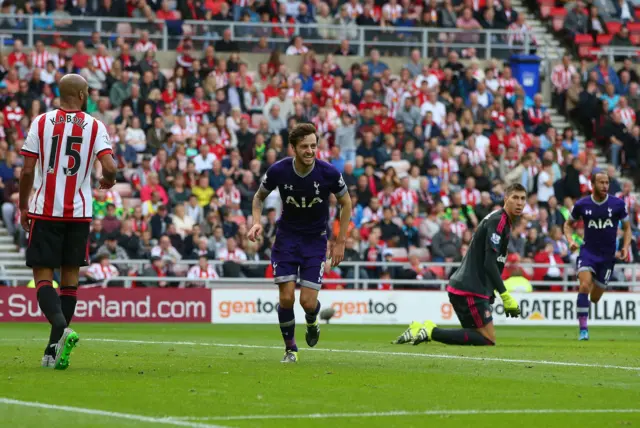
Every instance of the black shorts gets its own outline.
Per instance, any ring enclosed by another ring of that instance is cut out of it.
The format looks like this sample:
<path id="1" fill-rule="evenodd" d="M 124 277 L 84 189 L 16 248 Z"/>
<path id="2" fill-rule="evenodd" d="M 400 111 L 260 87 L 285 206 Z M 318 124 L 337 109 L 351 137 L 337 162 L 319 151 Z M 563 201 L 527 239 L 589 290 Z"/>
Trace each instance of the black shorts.
<path id="1" fill-rule="evenodd" d="M 34 268 L 48 268 L 57 269 L 63 266 L 86 266 L 89 261 L 89 244 L 90 222 L 71 222 L 35 219 L 32 218 L 26 253 L 26 266 Z"/>
<path id="2" fill-rule="evenodd" d="M 454 294 L 449 292 L 449 299 L 462 327 L 465 328 L 481 328 L 492 322 L 492 314 L 489 300 L 472 296 L 465 296 Z"/>

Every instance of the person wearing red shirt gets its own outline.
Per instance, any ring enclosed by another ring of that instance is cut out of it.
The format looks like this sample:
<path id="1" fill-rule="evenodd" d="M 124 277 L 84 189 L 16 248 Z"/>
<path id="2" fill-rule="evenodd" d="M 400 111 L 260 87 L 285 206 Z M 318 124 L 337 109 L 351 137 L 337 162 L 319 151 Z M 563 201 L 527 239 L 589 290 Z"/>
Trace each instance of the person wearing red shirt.
<path id="1" fill-rule="evenodd" d="M 86 53 L 85 45 L 83 41 L 78 41 L 76 44 L 76 53 L 72 56 L 72 60 L 75 68 L 80 69 L 86 68 L 88 61 L 92 58 Z"/>
<path id="2" fill-rule="evenodd" d="M 273 27 L 273 36 L 278 37 L 289 39 L 293 36 L 295 27 L 295 22 L 293 18 L 287 16 L 287 7 L 285 3 L 280 3 L 278 7 L 278 15 L 272 19 L 272 23 L 278 25 Z"/>
<path id="3" fill-rule="evenodd" d="M 502 123 L 498 123 L 494 132 L 489 138 L 489 145 L 491 153 L 494 157 L 499 157 L 508 145 L 509 141 L 509 138 L 506 134 L 504 126 Z"/>
<path id="4" fill-rule="evenodd" d="M 323 90 L 321 82 L 315 80 L 311 94 L 312 103 L 319 107 L 326 105 L 326 95 L 324 90 Z"/>
<path id="5" fill-rule="evenodd" d="M 376 123 L 378 123 L 382 134 L 391 134 L 395 129 L 396 124 L 394 119 L 389 116 L 389 109 L 387 105 L 382 105 L 381 108 L 380 115 L 376 116 L 375 119 Z"/>
<path id="6" fill-rule="evenodd" d="M 7 57 L 8 64 L 10 68 L 12 68 L 17 65 L 23 65 L 23 66 L 27 64 L 27 55 L 22 52 L 23 44 L 21 40 L 17 39 L 14 42 L 14 46 L 12 51 Z"/>
<path id="7" fill-rule="evenodd" d="M 322 68 L 321 72 L 316 74 L 314 77 L 314 82 L 320 82 L 322 88 L 324 92 L 334 85 L 335 77 L 330 74 L 331 68 L 329 63 L 326 62 L 322 64 Z"/>
<path id="8" fill-rule="evenodd" d="M 3 111 L 4 123 L 4 128 L 12 128 L 18 130 L 20 121 L 21 121 L 25 114 L 24 110 L 19 106 L 16 98 L 12 97 L 9 102 L 9 104 L 5 107 Z"/>
<path id="9" fill-rule="evenodd" d="M 143 203 L 151 199 L 151 194 L 156 191 L 160 197 L 163 204 L 166 205 L 169 203 L 169 199 L 165 189 L 160 185 L 158 175 L 155 173 L 149 173 L 147 177 L 147 184 L 143 186 L 140 190 L 140 198 Z"/>

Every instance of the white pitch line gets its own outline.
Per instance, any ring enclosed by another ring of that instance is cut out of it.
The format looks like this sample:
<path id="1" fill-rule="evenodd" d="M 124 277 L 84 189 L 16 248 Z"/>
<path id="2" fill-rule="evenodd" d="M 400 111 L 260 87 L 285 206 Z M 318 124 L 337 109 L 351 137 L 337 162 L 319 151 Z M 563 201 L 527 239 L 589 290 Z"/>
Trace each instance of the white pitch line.
<path id="1" fill-rule="evenodd" d="M 381 417 L 400 416 L 434 416 L 457 415 L 477 415 L 526 414 L 611 414 L 640 413 L 640 409 L 512 409 L 505 409 L 501 410 L 438 410 L 416 411 L 401 411 L 350 413 L 326 413 L 275 415 L 250 415 L 228 416 L 190 417 L 177 417 L 171 418 L 172 420 L 223 421 L 246 420 L 289 419 L 310 419 L 343 418 Z"/>
<path id="2" fill-rule="evenodd" d="M 542 365 L 589 368 L 614 369 L 640 372 L 640 367 L 568 362 L 541 360 L 513 359 L 509 359 L 489 357 L 475 357 L 454 355 L 436 354 L 429 354 L 414 352 L 394 352 L 340 349 L 305 348 L 303 351 L 343 353 L 373 355 L 444 359 L 491 362 L 538 364 Z M 142 344 L 177 345 L 221 347 L 228 347 L 258 349 L 276 349 L 281 350 L 282 346 L 271 346 L 216 343 L 180 341 L 176 342 L 164 341 L 131 340 L 119 339 L 93 338 L 83 338 L 84 341 Z"/>
<path id="3" fill-rule="evenodd" d="M 12 405 L 17 406 L 39 408 L 49 410 L 53 410 L 92 415 L 121 419 L 133 420 L 134 421 L 185 427 L 196 428 L 225 428 L 222 426 L 186 421 L 163 417 L 161 418 L 132 414 L 99 410 L 86 408 L 57 405 L 48 404 L 44 403 L 18 400 L 0 397 L 0 404 Z"/>

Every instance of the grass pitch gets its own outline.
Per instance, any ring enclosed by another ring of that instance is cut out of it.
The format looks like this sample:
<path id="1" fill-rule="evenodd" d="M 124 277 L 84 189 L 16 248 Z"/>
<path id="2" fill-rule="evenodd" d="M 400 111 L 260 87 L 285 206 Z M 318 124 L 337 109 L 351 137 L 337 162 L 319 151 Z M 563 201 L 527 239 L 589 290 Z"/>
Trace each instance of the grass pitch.
<path id="1" fill-rule="evenodd" d="M 13 427 L 71 426 L 76 427 L 185 426 L 194 427 L 427 427 L 600 427 L 640 426 L 640 328 L 591 328 L 591 342 L 577 342 L 577 328 L 497 327 L 498 346 L 490 348 L 453 347 L 432 343 L 418 346 L 389 344 L 403 330 L 403 326 L 350 326 L 322 325 L 321 341 L 313 351 L 304 345 L 304 330 L 299 326 L 300 363 L 293 365 L 280 364 L 283 353 L 278 326 L 143 324 L 75 324 L 81 340 L 72 356 L 70 369 L 61 372 L 38 367 L 48 332 L 47 324 L 3 324 L 0 342 L 0 426 Z M 595 409 L 600 413 L 579 413 Z"/>

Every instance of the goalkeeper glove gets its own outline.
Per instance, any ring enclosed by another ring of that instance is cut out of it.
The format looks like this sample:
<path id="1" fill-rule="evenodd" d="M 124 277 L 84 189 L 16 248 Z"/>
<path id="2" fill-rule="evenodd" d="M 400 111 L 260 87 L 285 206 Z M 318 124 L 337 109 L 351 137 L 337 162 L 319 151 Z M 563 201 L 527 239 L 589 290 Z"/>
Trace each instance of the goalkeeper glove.
<path id="1" fill-rule="evenodd" d="M 522 313 L 517 302 L 510 294 L 508 291 L 504 293 L 500 294 L 501 300 L 502 298 L 505 314 L 506 316 L 516 318 Z"/>

